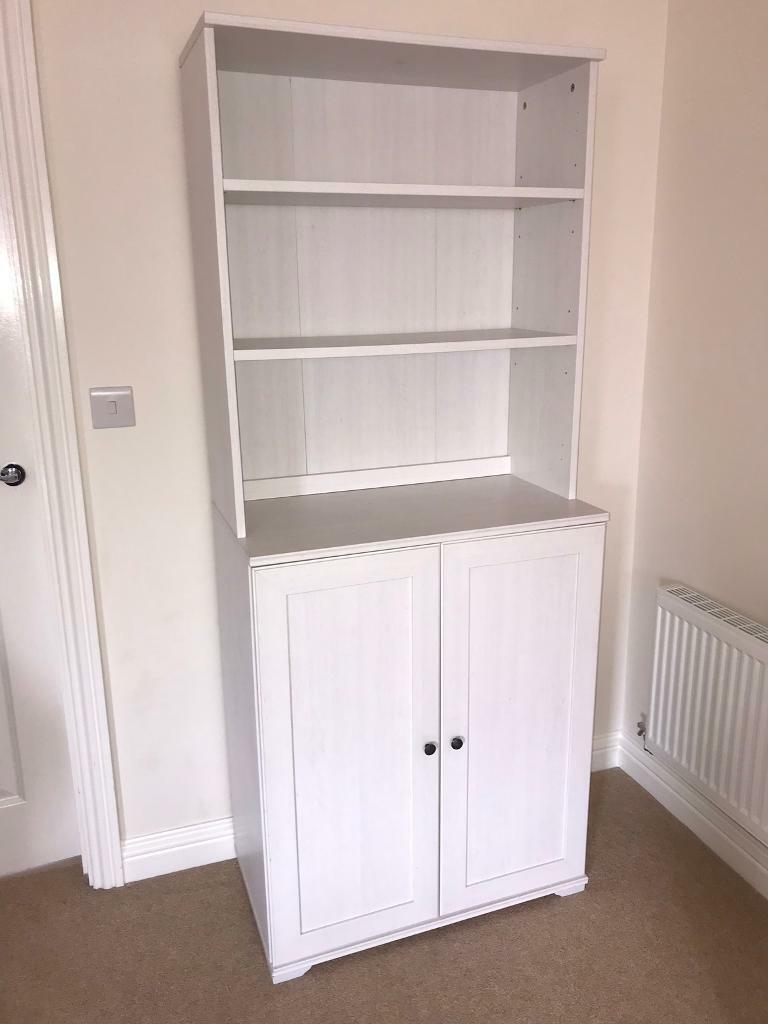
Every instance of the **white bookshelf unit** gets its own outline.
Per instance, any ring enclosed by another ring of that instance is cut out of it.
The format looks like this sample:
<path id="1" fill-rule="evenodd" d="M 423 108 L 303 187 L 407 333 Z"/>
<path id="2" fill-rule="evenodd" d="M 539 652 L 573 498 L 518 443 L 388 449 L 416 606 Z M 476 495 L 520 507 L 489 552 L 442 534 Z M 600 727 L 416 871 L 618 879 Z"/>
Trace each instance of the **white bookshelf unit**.
<path id="1" fill-rule="evenodd" d="M 205 13 L 181 57 L 182 83 L 201 354 L 217 551 L 223 667 L 238 855 L 275 981 L 295 976 L 323 959 L 542 894 L 583 889 L 585 819 L 605 512 L 575 500 L 597 67 L 603 51 L 409 35 Z M 469 652 L 487 642 L 492 650 L 485 659 Z"/>

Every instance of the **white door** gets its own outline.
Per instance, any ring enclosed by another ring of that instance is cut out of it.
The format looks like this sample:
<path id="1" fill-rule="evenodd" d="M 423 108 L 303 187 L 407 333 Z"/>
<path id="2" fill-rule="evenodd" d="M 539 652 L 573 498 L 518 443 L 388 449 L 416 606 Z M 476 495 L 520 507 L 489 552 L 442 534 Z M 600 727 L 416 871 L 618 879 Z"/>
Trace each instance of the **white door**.
<path id="1" fill-rule="evenodd" d="M 62 676 L 65 663 L 51 554 L 48 549 L 44 487 L 40 474 L 40 440 L 37 431 L 23 301 L 20 291 L 16 241 L 10 207 L 7 170 L 0 151 L 0 474 L 5 480 L 0 487 L 0 876 L 80 854 L 77 823 L 62 704 Z M 18 464 L 27 472 L 21 485 L 11 487 L 17 474 L 8 464 Z"/>
<path id="2" fill-rule="evenodd" d="M 441 850 L 441 913 L 452 913 L 551 886 L 583 875 L 584 866 L 604 530 L 600 525 L 445 545 L 443 561 L 443 668 Z"/>
<path id="3" fill-rule="evenodd" d="M 439 548 L 431 547 L 312 562 L 254 571 L 268 863 L 274 967 L 435 918 L 438 913 L 438 854 L 439 756 L 439 669 Z"/>

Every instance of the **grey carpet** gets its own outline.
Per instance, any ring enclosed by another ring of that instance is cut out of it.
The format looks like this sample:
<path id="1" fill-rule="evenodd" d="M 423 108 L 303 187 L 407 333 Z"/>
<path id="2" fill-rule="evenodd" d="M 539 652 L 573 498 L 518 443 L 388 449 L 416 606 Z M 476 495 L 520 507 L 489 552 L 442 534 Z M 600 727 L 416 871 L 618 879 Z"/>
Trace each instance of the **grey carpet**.
<path id="1" fill-rule="evenodd" d="M 427 1024 L 641 1024 L 768 1024 L 768 904 L 624 774 L 615 770 L 593 776 L 587 891 L 565 899 L 551 897 L 317 966 L 300 980 L 272 986 L 235 863 L 227 862 L 102 892 L 88 889 L 77 866 L 68 865 L 0 882 L 0 1020 L 5 1024 L 362 1024 L 369 1022 L 423 1022 Z"/>

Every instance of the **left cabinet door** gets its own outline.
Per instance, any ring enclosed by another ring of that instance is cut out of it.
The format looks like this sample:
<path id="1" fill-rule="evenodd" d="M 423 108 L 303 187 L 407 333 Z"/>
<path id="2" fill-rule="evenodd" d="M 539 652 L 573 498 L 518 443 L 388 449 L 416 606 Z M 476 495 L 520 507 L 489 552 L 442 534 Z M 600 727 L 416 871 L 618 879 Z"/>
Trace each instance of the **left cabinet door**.
<path id="1" fill-rule="evenodd" d="M 429 547 L 296 564 L 253 571 L 272 957 L 274 967 L 355 944 L 438 917 L 438 822 L 440 750 L 426 754 L 439 739 L 439 548 Z"/>

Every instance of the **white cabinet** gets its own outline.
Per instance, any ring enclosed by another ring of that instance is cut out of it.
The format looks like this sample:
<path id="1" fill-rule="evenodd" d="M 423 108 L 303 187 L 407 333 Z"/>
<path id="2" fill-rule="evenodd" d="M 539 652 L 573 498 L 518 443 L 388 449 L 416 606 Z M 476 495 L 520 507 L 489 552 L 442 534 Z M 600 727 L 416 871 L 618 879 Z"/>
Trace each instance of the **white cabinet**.
<path id="1" fill-rule="evenodd" d="M 477 912 L 551 892 L 583 888 L 591 733 L 604 528 L 595 525 L 442 545 L 438 545 L 303 562 L 252 571 L 258 681 L 257 726 L 261 747 L 265 863 L 246 882 L 265 889 L 272 968 L 277 979 L 304 972 L 313 962 Z"/>
<path id="2" fill-rule="evenodd" d="M 601 528 L 588 527 L 445 545 L 443 561 L 443 632 L 442 685 L 443 731 L 441 835 L 441 913 L 448 914 L 540 889 L 583 874 L 603 542 Z"/>
<path id="3" fill-rule="evenodd" d="M 259 678 L 273 956 L 276 964 L 298 960 L 434 918 L 438 911 L 438 823 L 439 755 L 426 756 L 424 746 L 439 740 L 439 547 L 430 547 L 298 564 L 254 572 Z"/>
<path id="4" fill-rule="evenodd" d="M 597 69 L 602 50 L 439 37 L 205 13 L 200 20 L 180 60 L 197 307 L 215 538 L 220 638 L 233 815 L 238 858 L 274 980 L 287 980 L 325 959 L 542 895 L 582 889 L 604 512 L 576 499 Z"/>

